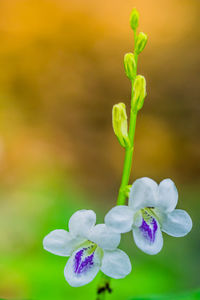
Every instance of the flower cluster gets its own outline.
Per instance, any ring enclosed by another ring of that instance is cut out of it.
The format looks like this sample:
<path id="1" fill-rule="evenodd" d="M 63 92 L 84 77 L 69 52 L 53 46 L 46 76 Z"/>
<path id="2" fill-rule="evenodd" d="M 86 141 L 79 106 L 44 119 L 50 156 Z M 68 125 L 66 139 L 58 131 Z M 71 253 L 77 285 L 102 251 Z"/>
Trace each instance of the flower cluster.
<path id="1" fill-rule="evenodd" d="M 121 234 L 132 231 L 134 240 L 138 248 L 148 254 L 157 254 L 163 248 L 163 242 L 162 231 L 174 237 L 181 237 L 187 234 L 192 228 L 192 220 L 185 210 L 175 209 L 178 201 L 178 192 L 172 180 L 168 179 L 163 180 L 159 185 L 151 179 L 146 177 L 135 180 L 130 190 L 128 206 L 122 205 L 116 206 L 109 211 L 105 217 L 105 224 L 101 224 L 95 225 L 96 221 L 96 214 L 91 210 L 80 210 L 74 213 L 71 217 L 68 225 L 69 231 L 61 229 L 55 230 L 51 232 L 44 238 L 43 243 L 44 249 L 56 255 L 70 257 L 64 269 L 64 274 L 67 281 L 70 285 L 76 287 L 84 285 L 92 281 L 100 270 L 109 277 L 117 279 L 123 278 L 130 273 L 132 268 L 130 260 L 127 254 L 123 251 L 117 248 L 120 242 Z"/>
<path id="2" fill-rule="evenodd" d="M 76 287 L 84 285 L 93 280 L 99 270 L 108 276 L 116 279 L 123 278 L 130 273 L 132 268 L 130 260 L 127 254 L 118 248 L 122 234 L 132 231 L 134 240 L 138 248 L 144 252 L 151 255 L 159 253 L 163 246 L 163 242 L 162 231 L 174 237 L 181 237 L 187 234 L 192 228 L 192 221 L 187 212 L 176 208 L 178 200 L 178 193 L 175 185 L 172 180 L 168 179 L 163 180 L 159 185 L 150 178 L 144 177 L 136 180 L 130 188 L 129 183 L 131 168 L 137 115 L 143 106 L 146 95 L 146 81 L 143 75 L 137 75 L 137 70 L 138 56 L 143 50 L 147 42 L 147 35 L 141 32 L 137 35 L 137 30 L 139 19 L 139 15 L 136 9 L 131 12 L 130 24 L 134 34 L 134 40 L 135 48 L 133 52 L 127 53 L 124 57 L 124 62 L 125 72 L 128 78 L 131 82 L 131 99 L 130 122 L 128 127 L 128 121 L 125 104 L 121 102 L 113 106 L 112 117 L 113 130 L 120 144 L 125 150 L 125 158 L 121 184 L 119 191 L 117 202 L 118 205 L 112 208 L 105 216 L 105 224 L 101 224 L 95 225 L 96 221 L 96 214 L 91 210 L 80 210 L 73 214 L 69 221 L 69 231 L 60 229 L 50 232 L 44 239 L 43 243 L 44 249 L 54 254 L 62 256 L 70 256 L 64 270 L 64 274 L 67 281 L 70 285 Z M 129 197 L 128 206 L 125 205 L 127 196 Z"/>

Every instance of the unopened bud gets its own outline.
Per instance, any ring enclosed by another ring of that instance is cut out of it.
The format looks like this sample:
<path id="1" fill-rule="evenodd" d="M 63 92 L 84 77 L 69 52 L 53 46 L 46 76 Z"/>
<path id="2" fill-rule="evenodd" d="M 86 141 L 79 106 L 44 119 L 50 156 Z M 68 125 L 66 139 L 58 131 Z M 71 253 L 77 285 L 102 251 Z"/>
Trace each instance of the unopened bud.
<path id="1" fill-rule="evenodd" d="M 124 103 L 120 103 L 113 106 L 112 115 L 112 120 L 114 132 L 117 137 L 119 142 L 121 145 L 121 146 L 125 147 L 125 148 L 130 146 L 130 143 L 128 135 L 128 126 L 127 119 L 126 108 Z"/>
<path id="2" fill-rule="evenodd" d="M 132 185 L 128 185 L 126 186 L 124 191 L 127 198 L 129 198 L 130 192 Z"/>
<path id="3" fill-rule="evenodd" d="M 139 20 L 139 14 L 137 10 L 135 9 L 133 9 L 130 16 L 130 25 L 133 30 L 136 30 L 138 26 Z"/>
<path id="4" fill-rule="evenodd" d="M 135 52 L 138 54 L 142 52 L 146 45 L 147 41 L 147 35 L 142 32 L 140 32 L 137 37 L 135 49 Z"/>
<path id="5" fill-rule="evenodd" d="M 134 80 L 133 93 L 134 91 L 133 98 L 133 107 L 138 111 L 142 108 L 144 101 L 144 100 L 146 96 L 146 81 L 144 77 L 145 76 L 137 75 L 135 81 Z"/>
<path id="6" fill-rule="evenodd" d="M 133 80 L 135 72 L 136 66 L 134 55 L 133 53 L 127 53 L 126 55 L 125 53 L 124 60 L 124 64 L 125 72 L 127 76 L 130 80 Z"/>

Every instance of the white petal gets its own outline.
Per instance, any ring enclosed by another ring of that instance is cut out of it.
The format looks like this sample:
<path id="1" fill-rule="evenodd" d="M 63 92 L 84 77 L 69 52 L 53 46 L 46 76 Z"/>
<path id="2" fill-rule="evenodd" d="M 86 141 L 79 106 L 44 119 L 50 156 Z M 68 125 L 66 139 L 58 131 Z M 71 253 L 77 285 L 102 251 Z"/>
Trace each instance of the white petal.
<path id="1" fill-rule="evenodd" d="M 78 236 L 87 237 L 88 233 L 93 226 L 95 225 L 96 221 L 96 214 L 91 210 L 79 210 L 72 215 L 69 221 L 69 230 L 73 235 Z"/>
<path id="2" fill-rule="evenodd" d="M 87 243 L 75 251 L 74 251 L 72 255 L 69 259 L 65 267 L 64 271 L 64 275 L 67 281 L 71 286 L 76 287 L 82 286 L 92 281 L 98 272 L 100 268 L 101 263 L 103 254 L 101 249 L 97 247 L 95 251 L 91 248 L 96 246 L 95 245 L 91 243 Z"/>
<path id="3" fill-rule="evenodd" d="M 50 232 L 43 240 L 43 245 L 44 249 L 56 255 L 63 256 L 69 256 L 76 246 L 82 243 L 85 240 L 78 238 L 73 238 L 70 234 L 70 233 L 64 230 L 60 229 Z"/>
<path id="4" fill-rule="evenodd" d="M 146 223 L 143 219 L 143 224 L 139 227 L 134 227 L 133 232 L 133 236 L 136 244 L 138 248 L 139 248 L 144 252 L 151 255 L 157 254 L 162 249 L 163 243 L 162 233 L 161 232 L 160 227 L 156 219 L 153 218 L 150 224 Z"/>
<path id="5" fill-rule="evenodd" d="M 145 207 L 154 207 L 157 205 L 158 195 L 158 186 L 156 182 L 149 178 L 145 177 L 142 178 L 138 179 L 133 183 L 133 184 L 130 191 L 129 202 L 129 206 L 135 210 L 137 211 L 138 210 Z"/>
<path id="6" fill-rule="evenodd" d="M 113 207 L 106 215 L 105 218 L 105 224 L 116 232 L 121 233 L 129 232 L 132 228 L 133 222 L 133 210 L 132 210 L 127 206 L 121 205 Z"/>
<path id="7" fill-rule="evenodd" d="M 192 228 L 192 221 L 190 217 L 186 211 L 178 209 L 175 209 L 174 211 L 168 214 L 167 214 L 163 217 L 162 230 L 163 231 L 168 234 L 175 237 L 180 237 L 184 236 L 188 233 L 189 233 Z"/>
<path id="8" fill-rule="evenodd" d="M 127 254 L 123 251 L 119 249 L 117 249 L 113 251 L 104 251 L 104 254 L 102 262 L 101 271 L 108 276 L 117 279 L 123 278 L 126 276 L 131 272 L 131 268 L 132 269 L 130 260 Z"/>
<path id="9" fill-rule="evenodd" d="M 115 232 L 104 224 L 98 224 L 92 228 L 89 235 L 88 234 L 88 239 L 93 242 L 97 244 L 99 247 L 103 249 L 110 250 L 116 249 L 120 242 L 121 235 L 120 234 Z"/>
<path id="10" fill-rule="evenodd" d="M 140 227 L 142 225 L 143 219 L 141 209 L 139 212 L 138 210 L 135 214 L 134 212 L 133 221 L 133 226 Z"/>
<path id="11" fill-rule="evenodd" d="M 158 188 L 158 195 L 159 193 L 158 199 L 158 203 L 157 207 L 159 207 L 162 211 L 169 212 L 173 211 L 177 204 L 178 200 L 178 192 L 176 187 L 174 183 L 171 179 L 166 179 L 162 181 L 161 181 Z"/>

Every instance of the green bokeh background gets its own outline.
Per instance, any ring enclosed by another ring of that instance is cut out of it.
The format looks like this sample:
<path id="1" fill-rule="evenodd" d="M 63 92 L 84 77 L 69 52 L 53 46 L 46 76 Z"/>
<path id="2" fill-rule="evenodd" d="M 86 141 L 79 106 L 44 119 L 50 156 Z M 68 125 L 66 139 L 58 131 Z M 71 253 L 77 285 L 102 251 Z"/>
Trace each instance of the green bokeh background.
<path id="1" fill-rule="evenodd" d="M 133 1 L 108 1 L 76 0 L 72 1 L 54 0 L 1 0 L 0 5 L 0 59 L 1 63 L 0 78 L 0 299 L 94 299 L 99 276 L 89 285 L 79 288 L 71 288 L 65 280 L 63 274 L 66 258 L 55 256 L 43 250 L 42 245 L 43 237 L 52 230 L 59 228 L 67 228 L 69 217 L 78 209 L 93 209 L 97 214 L 98 222 L 102 222 L 106 212 L 115 205 L 123 163 L 124 152 L 119 145 L 112 131 L 111 113 L 112 105 L 123 100 L 129 108 L 130 86 L 123 69 L 123 55 L 132 50 L 133 42 L 128 20 L 131 9 L 136 6 L 141 15 L 140 30 L 146 32 L 150 38 L 147 45 L 139 60 L 139 72 L 146 77 L 148 96 L 138 118 L 135 143 L 134 164 L 131 181 L 142 176 L 147 176 L 159 181 L 169 177 L 176 182 L 179 193 L 179 203 L 177 207 L 186 209 L 192 217 L 194 225 L 190 234 L 184 238 L 174 238 L 164 235 L 164 248 L 157 256 L 149 256 L 136 249 L 130 232 L 123 236 L 120 246 L 130 256 L 133 266 L 133 272 L 123 280 L 112 280 L 113 293 L 107 299 L 173 299 L 186 300 L 199 299 L 200 240 L 199 235 L 200 162 L 199 76 L 200 72 L 199 55 L 200 36 L 198 14 L 200 7 L 200 2 L 195 0 Z"/>

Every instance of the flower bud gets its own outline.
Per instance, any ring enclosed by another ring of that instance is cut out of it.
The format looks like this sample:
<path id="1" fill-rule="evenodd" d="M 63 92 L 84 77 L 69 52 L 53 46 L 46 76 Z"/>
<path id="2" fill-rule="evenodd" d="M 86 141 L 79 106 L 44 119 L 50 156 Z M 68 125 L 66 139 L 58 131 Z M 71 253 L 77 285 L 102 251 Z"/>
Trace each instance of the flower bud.
<path id="1" fill-rule="evenodd" d="M 124 192 L 127 198 L 129 198 L 130 192 L 132 185 L 127 185 L 124 190 Z"/>
<path id="2" fill-rule="evenodd" d="M 128 126 L 127 119 L 126 108 L 124 103 L 120 103 L 113 106 L 112 115 L 112 122 L 115 135 L 116 135 L 121 146 L 126 148 L 126 147 L 130 146 L 130 143 L 128 135 Z"/>
<path id="3" fill-rule="evenodd" d="M 126 55 L 125 53 L 124 60 L 124 64 L 125 72 L 127 76 L 130 80 L 133 80 L 135 72 L 136 66 L 134 55 L 133 53 L 127 53 Z"/>
<path id="4" fill-rule="evenodd" d="M 138 54 L 142 52 L 146 45 L 147 41 L 147 35 L 142 32 L 141 31 L 138 35 L 136 42 L 135 51 Z"/>
<path id="5" fill-rule="evenodd" d="M 133 93 L 133 107 L 137 109 L 138 112 L 142 107 L 144 102 L 144 100 L 146 96 L 146 81 L 144 77 L 145 76 L 137 75 L 135 81 L 134 80 Z"/>
<path id="6" fill-rule="evenodd" d="M 133 9 L 130 16 L 130 25 L 133 30 L 136 30 L 138 26 L 139 18 L 139 14 L 137 10 L 135 9 Z"/>

